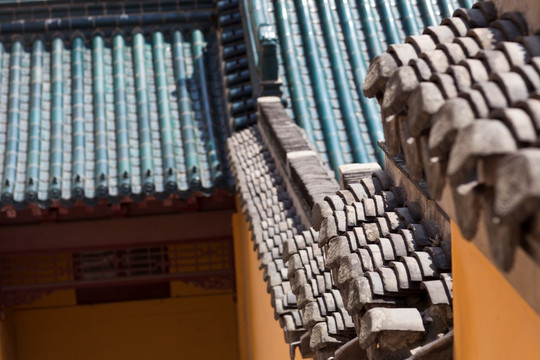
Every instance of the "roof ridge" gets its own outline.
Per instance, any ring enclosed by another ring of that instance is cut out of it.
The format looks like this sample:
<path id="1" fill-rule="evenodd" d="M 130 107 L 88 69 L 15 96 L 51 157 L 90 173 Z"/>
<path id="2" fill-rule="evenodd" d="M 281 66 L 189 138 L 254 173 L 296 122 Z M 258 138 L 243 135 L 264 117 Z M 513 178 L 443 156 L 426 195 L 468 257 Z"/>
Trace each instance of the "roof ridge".
<path id="1" fill-rule="evenodd" d="M 537 177 L 536 147 L 538 143 L 537 135 L 540 124 L 539 76 L 540 36 L 528 34 L 528 27 L 523 17 L 515 13 L 498 14 L 493 2 L 476 3 L 471 10 L 456 10 L 453 18 L 443 21 L 442 25 L 425 31 L 435 45 L 426 46 L 412 38 L 406 40 L 415 49 L 398 47 L 376 58 L 370 66 L 365 85 L 366 95 L 378 97 L 382 109 L 387 146 L 392 156 L 403 153 L 412 179 L 417 181 L 425 177 L 431 197 L 439 200 L 447 177 L 452 190 L 455 218 L 464 236 L 472 240 L 476 232 L 481 207 L 486 214 L 484 222 L 489 232 L 494 261 L 505 270 L 512 267 L 515 250 L 520 240 L 526 237 L 528 246 L 536 247 L 538 241 L 534 231 L 527 230 L 536 220 L 540 203 L 531 181 Z M 513 196 L 509 195 L 516 181 L 523 181 L 523 188 Z M 503 203 L 513 203 L 513 214 L 503 209 Z M 531 254 L 538 263 L 540 259 L 536 251 Z"/>

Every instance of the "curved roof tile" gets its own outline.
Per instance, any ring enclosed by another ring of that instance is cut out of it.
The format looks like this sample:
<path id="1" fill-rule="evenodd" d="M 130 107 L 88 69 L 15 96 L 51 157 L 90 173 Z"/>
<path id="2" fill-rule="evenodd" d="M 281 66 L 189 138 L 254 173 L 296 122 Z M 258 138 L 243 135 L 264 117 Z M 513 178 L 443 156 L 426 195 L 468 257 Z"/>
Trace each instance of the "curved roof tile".
<path id="1" fill-rule="evenodd" d="M 280 66 L 279 70 L 280 78 L 283 82 L 283 97 L 293 109 L 288 112 L 304 130 L 317 148 L 324 162 L 337 172 L 338 166 L 346 163 L 378 161 L 382 164 L 384 157 L 376 142 L 384 138 L 379 113 L 374 101 L 364 95 L 362 89 L 369 61 L 382 52 L 388 45 L 402 42 L 408 35 L 418 35 L 425 26 L 434 26 L 441 20 L 441 16 L 448 16 L 459 6 L 472 6 L 472 0 L 461 1 L 449 0 L 434 2 L 425 0 L 392 2 L 387 0 L 363 1 L 330 0 L 326 1 L 304 1 L 286 0 L 272 1 L 258 0 L 265 4 L 256 8 L 268 9 L 272 16 L 268 19 L 277 29 L 279 40 L 278 52 Z M 440 39 L 452 34 L 440 33 Z M 256 0 L 245 0 L 252 3 Z"/>
<path id="2" fill-rule="evenodd" d="M 533 228 L 538 218 L 540 199 L 533 184 L 540 181 L 537 155 L 540 109 L 537 96 L 537 87 L 540 74 L 538 66 L 540 36 L 528 34 L 528 26 L 518 14 L 498 14 L 492 2 L 478 2 L 469 10 L 460 9 L 438 27 L 426 32 L 437 45 L 434 50 L 417 48 L 415 56 L 429 63 L 431 76 L 423 76 L 413 59 L 407 64 L 398 62 L 399 56 L 390 52 L 380 55 L 370 65 L 365 86 L 366 94 L 382 98 L 385 133 L 389 151 L 394 155 L 400 152 L 404 154 L 411 177 L 418 179 L 425 177 L 431 197 L 439 199 L 447 178 L 452 189 L 457 223 L 465 237 L 472 239 L 476 232 L 480 209 L 485 211 L 484 221 L 488 230 L 494 260 L 505 269 L 512 267 L 516 246 L 525 238 L 527 248 L 538 249 L 538 236 Z M 539 261 L 538 251 L 531 251 L 532 256 Z M 449 33 L 454 35 L 441 37 L 435 33 Z M 463 31 L 455 31 L 458 22 Z"/>
<path id="3" fill-rule="evenodd" d="M 147 195 L 165 196 L 176 194 L 184 198 L 197 191 L 208 194 L 228 184 L 228 175 L 222 149 L 225 134 L 214 121 L 216 101 L 211 95 L 218 79 L 208 77 L 204 58 L 208 45 L 203 32 L 198 29 L 189 34 L 176 31 L 143 28 L 131 35 L 98 33 L 87 37 L 77 33 L 58 34 L 44 33 L 45 37 L 3 39 L 0 49 L 0 151 L 5 155 L 0 158 L 1 195 L 0 205 L 12 204 L 19 209 L 32 202 L 46 207 L 56 200 L 68 205 L 79 199 L 91 204 L 101 197 L 116 202 L 126 195 L 140 201 Z"/>
<path id="4" fill-rule="evenodd" d="M 261 117 L 258 124 L 234 134 L 228 140 L 230 163 L 236 179 L 243 211 L 250 223 L 254 247 L 258 254 L 277 319 L 285 331 L 285 337 L 292 350 L 298 345 L 303 357 L 327 358 L 338 354 L 355 337 L 358 354 L 366 354 L 365 348 L 372 347 L 371 351 L 392 351 L 382 339 L 396 335 L 393 331 L 400 330 L 400 337 L 393 340 L 405 351 L 434 340 L 433 334 L 449 333 L 452 293 L 450 266 L 449 242 L 438 228 L 439 223 L 424 217 L 421 207 L 404 188 L 398 187 L 386 172 L 365 164 L 364 178 L 347 178 L 348 188 L 337 191 L 333 179 L 327 175 L 318 180 L 317 202 L 310 213 L 311 220 L 305 220 L 303 203 L 311 194 L 299 190 L 297 179 L 291 175 L 297 164 L 293 161 L 296 155 L 304 162 L 314 151 L 306 150 L 307 140 L 301 130 L 287 119 L 278 98 L 260 98 L 259 103 Z M 318 161 L 296 169 L 308 176 L 325 167 Z M 390 320 L 381 327 L 369 327 L 370 318 L 381 315 Z M 431 318 L 435 313 L 438 319 L 432 324 L 423 325 L 423 318 Z M 305 231 L 307 222 L 315 227 Z"/>

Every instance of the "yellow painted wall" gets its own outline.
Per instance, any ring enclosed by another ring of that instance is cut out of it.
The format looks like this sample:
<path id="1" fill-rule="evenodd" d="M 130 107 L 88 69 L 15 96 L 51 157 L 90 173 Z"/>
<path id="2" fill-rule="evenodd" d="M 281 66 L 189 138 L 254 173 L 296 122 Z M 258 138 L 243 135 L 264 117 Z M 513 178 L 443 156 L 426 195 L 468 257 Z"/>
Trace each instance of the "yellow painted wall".
<path id="1" fill-rule="evenodd" d="M 540 317 L 523 299 L 492 264 L 483 255 L 472 242 L 465 240 L 462 236 L 456 224 L 452 222 L 452 254 L 455 331 L 455 360 L 475 360 L 540 359 Z"/>
<path id="2" fill-rule="evenodd" d="M 284 334 L 277 320 L 274 319 L 274 311 L 271 305 L 270 294 L 267 293 L 262 271 L 258 269 L 259 263 L 256 252 L 254 251 L 248 224 L 243 214 L 240 213 L 233 215 L 233 223 L 237 285 L 238 313 L 240 356 L 240 360 L 285 360 L 290 358 L 288 345 L 284 339 Z"/>
<path id="3" fill-rule="evenodd" d="M 181 297 L 158 300 L 139 301 L 79 306 L 70 305 L 70 299 L 74 299 L 72 290 L 54 293 L 29 306 L 17 308 L 12 312 L 17 360 L 58 360 L 133 359 L 137 360 L 158 359 L 198 359 L 202 360 L 215 359 L 235 360 L 239 358 L 237 341 L 236 306 L 231 292 L 206 292 L 194 287 L 175 284 L 176 295 L 180 295 L 180 290 L 188 290 Z"/>

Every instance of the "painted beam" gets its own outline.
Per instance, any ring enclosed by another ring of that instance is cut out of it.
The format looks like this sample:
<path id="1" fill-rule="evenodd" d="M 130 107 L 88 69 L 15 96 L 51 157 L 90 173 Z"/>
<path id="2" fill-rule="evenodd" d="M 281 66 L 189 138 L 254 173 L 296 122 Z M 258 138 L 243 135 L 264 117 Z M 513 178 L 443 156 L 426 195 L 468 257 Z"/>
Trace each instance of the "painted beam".
<path id="1" fill-rule="evenodd" d="M 39 253 L 55 251 L 79 251 L 122 246 L 127 247 L 142 246 L 152 244 L 162 244 L 177 241 L 199 241 L 219 237 L 232 236 L 231 220 L 232 210 L 197 212 L 168 215 L 132 217 L 133 218 L 119 218 L 112 220 L 77 221 L 23 225 L 4 226 L 0 227 L 0 254 L 15 253 Z"/>

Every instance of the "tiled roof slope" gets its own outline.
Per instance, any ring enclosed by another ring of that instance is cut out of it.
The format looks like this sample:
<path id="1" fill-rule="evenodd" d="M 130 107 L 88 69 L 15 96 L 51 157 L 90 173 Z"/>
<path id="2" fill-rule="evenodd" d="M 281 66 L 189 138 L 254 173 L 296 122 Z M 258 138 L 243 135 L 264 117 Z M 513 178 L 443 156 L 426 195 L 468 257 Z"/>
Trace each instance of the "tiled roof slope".
<path id="1" fill-rule="evenodd" d="M 0 29 L 3 34 L 19 34 L 32 32 L 74 30 L 92 30 L 96 28 L 125 27 L 152 25 L 174 24 L 180 27 L 192 27 L 196 24 L 201 26 L 210 25 L 214 14 L 213 0 L 158 0 L 152 1 L 130 0 L 125 1 L 119 0 L 106 1 L 102 0 L 91 1 L 85 0 L 59 0 L 47 1 L 31 0 L 18 2 L 12 1 L 6 1 L 0 2 Z"/>
<path id="2" fill-rule="evenodd" d="M 256 101 L 249 69 L 245 30 L 240 13 L 238 0 L 222 0 L 216 2 L 217 12 L 217 21 L 221 30 L 210 35 L 218 37 L 220 45 L 218 51 L 221 56 L 214 56 L 212 61 L 211 76 L 215 78 L 215 83 L 221 83 L 225 101 L 223 101 L 223 113 L 228 115 L 228 130 L 243 128 L 256 122 L 255 107 Z"/>
<path id="3" fill-rule="evenodd" d="M 337 191 L 338 187 L 318 158 L 305 136 L 286 114 L 278 98 L 259 98 L 259 124 L 232 135 L 228 142 L 228 152 L 243 210 L 250 223 L 255 248 L 259 257 L 276 316 L 285 332 L 285 337 L 292 350 L 298 345 L 303 356 L 319 359 L 368 359 L 368 353 L 374 351 L 380 356 L 408 356 L 420 350 L 428 354 L 418 359 L 428 359 L 433 355 L 428 348 L 440 334 L 448 334 L 436 346 L 444 360 L 451 349 L 451 282 L 449 254 L 440 245 L 448 239 L 442 239 L 436 224 L 422 217 L 419 205 L 409 199 L 403 188 L 397 187 L 383 170 L 367 172 L 361 182 L 348 185 L 348 189 Z M 382 316 L 387 319 L 382 328 L 369 327 L 370 319 Z M 312 223 L 320 232 L 310 228 Z M 316 204 L 312 212 L 309 205 Z"/>
<path id="4" fill-rule="evenodd" d="M 284 244 L 283 255 L 288 271 L 288 278 L 291 284 L 291 289 L 297 300 L 297 307 L 301 312 L 304 325 L 307 331 L 301 337 L 299 346 L 303 357 L 327 358 L 333 356 L 337 349 L 356 336 L 353 320 L 345 308 L 343 296 L 336 287 L 330 271 L 326 266 L 326 258 L 317 242 L 319 235 L 312 227 L 310 230 L 288 239 Z"/>
<path id="5" fill-rule="evenodd" d="M 427 28 L 422 36 L 408 38 L 405 43 L 391 48 L 372 62 L 365 83 L 365 95 L 377 97 L 381 105 L 387 146 L 392 154 L 403 154 L 412 178 L 416 180 L 425 177 L 431 196 L 439 200 L 447 178 L 452 192 L 456 220 L 464 236 L 471 239 L 476 234 L 480 210 L 482 209 L 494 260 L 506 270 L 512 266 L 516 247 L 522 245 L 537 262 L 540 258 L 540 238 L 538 228 L 540 217 L 540 155 L 538 134 L 540 130 L 540 36 L 530 35 L 523 16 L 518 12 L 499 14 L 491 2 L 479 2 L 470 10 L 459 9 L 439 26 Z"/>
<path id="6" fill-rule="evenodd" d="M 381 53 L 389 44 L 402 42 L 406 36 L 418 34 L 425 26 L 436 25 L 443 16 L 448 16 L 459 6 L 472 6 L 472 1 L 445 0 L 436 2 L 428 0 L 406 1 L 392 1 L 386 0 L 366 1 L 328 0 L 324 1 L 270 0 L 244 0 L 251 11 L 250 16 L 257 16 L 257 11 L 271 13 L 266 19 L 278 34 L 279 77 L 283 82 L 283 98 L 293 110 L 290 114 L 305 131 L 308 137 L 316 147 L 324 162 L 337 172 L 338 166 L 344 163 L 378 161 L 382 164 L 384 156 L 376 144 L 383 136 L 379 112 L 374 101 L 366 98 L 362 92 L 362 86 L 369 60 Z"/>
<path id="7" fill-rule="evenodd" d="M 93 27 L 77 29 L 73 21 L 61 32 L 22 32 L 18 35 L 2 34 L 0 48 L 0 149 L 1 206 L 12 204 L 19 209 L 33 202 L 46 207 L 56 200 L 67 206 L 79 199 L 91 204 L 102 197 L 116 202 L 126 195 L 141 201 L 147 194 L 161 197 L 176 194 L 185 199 L 195 192 L 210 194 L 216 189 L 230 186 L 231 180 L 223 154 L 226 131 L 225 117 L 219 116 L 223 100 L 214 91 L 221 81 L 208 75 L 207 48 L 213 48 L 205 39 L 206 30 L 181 31 L 180 27 L 209 29 L 210 24 L 198 25 L 198 14 L 190 24 L 189 12 L 173 12 L 169 15 L 161 13 L 154 22 L 142 27 L 122 26 L 122 21 L 131 16 L 115 15 L 117 21 L 97 29 Z M 164 20 L 164 15 L 184 18 L 178 27 Z M 96 26 L 104 17 L 96 16 L 93 20 Z M 111 4 L 98 3 L 104 10 Z M 20 22 L 27 25 L 35 20 Z"/>
<path id="8" fill-rule="evenodd" d="M 242 202 L 242 211 L 246 216 L 250 225 L 254 249 L 257 253 L 264 271 L 264 279 L 267 283 L 267 290 L 271 295 L 271 299 L 275 312 L 275 317 L 279 322 L 285 333 L 285 340 L 289 343 L 296 343 L 305 331 L 300 313 L 296 305 L 296 299 L 291 290 L 291 286 L 287 276 L 287 270 L 282 257 L 283 242 L 287 239 L 299 234 L 305 229 L 296 211 L 293 202 L 286 189 L 283 178 L 279 172 L 268 148 L 263 141 L 258 126 L 254 125 L 231 136 L 228 141 L 228 145 L 231 167 L 236 180 L 237 191 Z"/>
<path id="9" fill-rule="evenodd" d="M 316 231 L 305 231 L 310 225 L 310 210 L 314 203 L 323 199 L 325 195 L 336 191 L 338 186 L 315 152 L 300 128 L 296 126 L 286 114 L 278 98 L 259 98 L 259 123 L 234 134 L 228 139 L 228 151 L 232 171 L 235 176 L 237 191 L 242 202 L 242 209 L 249 221 L 255 249 L 259 257 L 276 316 L 285 332 L 285 339 L 291 346 L 292 352 L 300 342 L 303 335 L 309 330 L 304 327 L 305 320 L 300 312 L 289 279 L 284 257 L 284 245 L 287 240 L 293 238 L 302 238 L 304 244 L 312 244 L 317 235 Z M 324 269 L 321 251 L 315 247 L 305 255 L 311 259 L 310 264 L 316 283 L 321 285 L 321 295 L 327 290 L 327 296 L 339 295 L 332 287 L 330 273 Z M 336 313 L 338 306 L 332 315 L 330 310 L 327 315 L 339 318 L 342 331 L 346 321 L 350 331 L 353 325 L 345 312 L 344 316 Z"/>
<path id="10" fill-rule="evenodd" d="M 443 239 L 436 221 L 424 217 L 423 210 L 402 187 L 394 186 L 394 182 L 385 171 L 375 167 L 357 183 L 351 183 L 334 195 L 328 196 L 313 208 L 313 226 L 320 231 L 317 244 L 324 252 L 325 267 L 332 273 L 333 284 L 341 293 L 342 305 L 352 319 L 357 337 L 356 342 L 347 343 L 343 352 L 355 352 L 360 359 L 406 359 L 423 349 L 424 355 L 414 355 L 419 359 L 433 359 L 434 354 L 428 349 L 445 334 L 444 344 L 438 343 L 437 359 L 452 359 L 452 345 L 451 336 L 452 322 L 452 279 L 450 264 L 449 246 L 442 246 L 449 239 Z M 314 313 L 323 312 L 330 303 L 312 302 L 309 311 Z M 309 286 L 298 293 L 298 304 L 309 300 Z M 290 256 L 289 267 L 301 260 L 299 253 Z M 302 278 L 305 274 L 297 273 L 290 280 L 293 285 L 296 278 Z M 296 247 L 289 240 L 288 249 Z M 342 355 L 341 359 L 355 359 Z"/>

